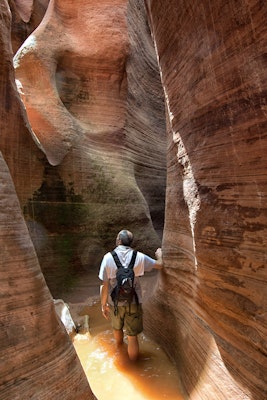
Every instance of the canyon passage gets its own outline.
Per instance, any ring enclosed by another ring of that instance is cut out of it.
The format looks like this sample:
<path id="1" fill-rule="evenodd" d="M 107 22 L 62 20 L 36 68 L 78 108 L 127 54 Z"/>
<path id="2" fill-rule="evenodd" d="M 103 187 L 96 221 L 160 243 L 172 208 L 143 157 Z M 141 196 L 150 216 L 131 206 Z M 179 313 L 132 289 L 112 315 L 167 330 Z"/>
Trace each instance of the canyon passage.
<path id="1" fill-rule="evenodd" d="M 114 239 L 121 228 L 134 232 L 136 249 L 153 256 L 158 246 L 163 250 L 164 269 L 157 274 L 150 289 L 146 289 L 144 305 L 144 339 L 160 349 L 175 369 L 172 382 L 189 400 L 267 400 L 266 310 L 267 306 L 266 238 L 267 224 L 266 201 L 267 188 L 266 165 L 266 87 L 267 3 L 259 0 L 216 1 L 144 0 L 23 0 L 3 0 L 0 4 L 0 114 L 0 247 L 1 251 L 0 356 L 0 399 L 95 399 L 94 394 L 69 335 L 56 314 L 54 299 L 62 299 L 67 302 L 72 295 L 90 297 L 103 255 L 114 247 Z"/>

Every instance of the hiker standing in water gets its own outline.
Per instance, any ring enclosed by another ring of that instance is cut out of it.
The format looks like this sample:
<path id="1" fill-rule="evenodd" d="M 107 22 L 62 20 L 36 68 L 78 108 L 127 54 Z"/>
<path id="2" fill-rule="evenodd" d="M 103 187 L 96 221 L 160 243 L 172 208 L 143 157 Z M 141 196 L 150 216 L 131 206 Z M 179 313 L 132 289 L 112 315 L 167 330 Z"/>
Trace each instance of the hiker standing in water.
<path id="1" fill-rule="evenodd" d="M 101 292 L 101 303 L 103 315 L 107 320 L 110 316 L 115 340 L 118 346 L 123 344 L 123 328 L 125 328 L 128 340 L 128 353 L 130 360 L 134 361 L 138 358 L 139 350 L 138 335 L 143 331 L 142 304 L 142 295 L 139 277 L 150 271 L 154 268 L 159 269 L 163 268 L 162 253 L 160 248 L 155 252 L 156 260 L 155 260 L 144 254 L 135 250 L 130 247 L 133 240 L 133 234 L 127 230 L 123 230 L 118 233 L 116 240 L 116 249 L 104 255 L 100 268 L 99 277 L 102 281 Z"/>

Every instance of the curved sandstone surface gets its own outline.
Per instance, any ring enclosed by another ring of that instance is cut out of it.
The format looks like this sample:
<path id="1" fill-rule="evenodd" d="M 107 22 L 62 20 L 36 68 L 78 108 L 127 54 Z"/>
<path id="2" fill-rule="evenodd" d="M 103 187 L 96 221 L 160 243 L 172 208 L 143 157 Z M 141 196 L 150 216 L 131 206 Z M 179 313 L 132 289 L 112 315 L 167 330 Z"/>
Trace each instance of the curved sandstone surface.
<path id="1" fill-rule="evenodd" d="M 97 6 L 93 1 L 77 0 L 73 6 L 73 1 L 51 0 L 44 18 L 33 34 L 29 36 L 14 58 L 17 78 L 21 87 L 21 93 L 37 143 L 44 151 L 51 165 L 59 165 L 67 153 L 76 141 L 81 141 L 85 134 L 104 137 L 121 129 L 125 122 L 126 91 L 125 66 L 128 48 L 128 39 L 126 25 L 126 2 L 121 0 L 100 2 Z"/>
<path id="2" fill-rule="evenodd" d="M 45 13 L 49 3 L 49 0 L 8 0 L 9 7 L 12 14 L 11 28 L 11 41 L 12 45 L 13 53 L 15 53 L 31 33 L 40 23 Z"/>
<path id="3" fill-rule="evenodd" d="M 31 398 L 54 399 L 94 399 L 76 353 L 64 328 L 57 317 L 51 295 L 47 287 L 42 273 L 24 220 L 21 213 L 20 207 L 8 169 L 0 153 L 0 185 L 1 189 L 0 204 L 0 237 L 1 259 L 0 263 L 1 289 L 0 322 L 1 326 L 0 343 L 0 360 L 1 364 L 0 399 L 27 399 Z"/>
<path id="4" fill-rule="evenodd" d="M 72 275 L 97 268 L 104 253 L 113 245 L 118 230 L 126 226 L 134 232 L 139 246 L 153 255 L 162 235 L 165 191 L 165 127 L 164 100 L 155 52 L 144 12 L 144 4 L 136 16 L 126 0 L 96 2 L 85 0 L 73 1 L 52 0 L 41 23 L 20 48 L 14 58 L 17 83 L 28 117 L 34 141 L 43 153 L 41 171 L 43 175 L 40 184 L 35 179 L 32 193 L 27 200 L 25 206 L 29 229 L 36 248 L 42 269 L 54 296 L 61 297 L 67 285 L 72 284 Z M 142 57 L 138 57 L 140 46 L 143 53 Z M 39 166 L 33 174 L 41 172 Z"/>
<path id="5" fill-rule="evenodd" d="M 153 254 L 163 233 L 164 270 L 160 273 L 155 290 L 151 290 L 144 306 L 145 330 L 163 347 L 178 367 L 186 398 L 193 400 L 266 400 L 267 352 L 266 232 L 267 228 L 266 204 L 266 27 L 267 7 L 263 1 L 194 1 L 126 0 L 76 0 L 51 0 L 44 18 L 15 55 L 17 85 L 24 106 L 20 102 L 11 65 L 10 20 L 8 1 L 0 3 L 1 16 L 0 103 L 0 149 L 8 166 L 34 247 L 28 235 L 5 163 L 1 159 L 1 195 L 0 214 L 1 228 L 3 299 L 1 303 L 1 355 L 6 379 L 0 382 L 5 398 L 14 398 L 20 391 L 27 399 L 39 391 L 49 398 L 72 398 L 73 390 L 80 390 L 78 398 L 90 398 L 91 394 L 66 334 L 58 323 L 50 295 L 38 266 L 38 260 L 52 296 L 61 299 L 69 288 L 80 291 L 73 278 L 80 274 L 84 285 L 90 286 L 90 274 L 97 274 L 102 255 L 113 247 L 117 231 L 126 227 L 135 233 L 137 247 Z M 9 1 L 24 22 L 42 1 Z M 165 180 L 165 156 L 167 152 L 167 180 Z M 20 36 L 13 25 L 13 34 Z"/>
<path id="6" fill-rule="evenodd" d="M 7 2 L 2 2 L 0 6 L 1 23 L 0 36 L 0 46 L 2 57 L 0 63 L 0 76 L 1 96 L 0 107 L 1 117 L 0 121 L 1 133 L 0 142 L 2 151 L 6 156 L 12 174 L 11 178 L 7 165 L 0 152 L 0 248 L 1 255 L 0 264 L 1 290 L 0 317 L 0 362 L 1 366 L 0 383 L 0 399 L 28 399 L 32 398 L 55 399 L 67 399 L 80 398 L 85 400 L 94 398 L 74 349 L 66 332 L 56 315 L 52 297 L 48 289 L 39 265 L 35 250 L 31 241 L 12 179 L 16 183 L 20 193 L 20 201 L 30 190 L 29 185 L 30 169 L 27 165 L 31 158 L 30 151 L 31 140 L 15 89 L 14 74 L 11 68 L 9 34 L 10 15 L 8 11 Z"/>
<path id="7" fill-rule="evenodd" d="M 267 218 L 265 201 L 267 192 L 266 169 L 266 53 L 267 33 L 266 29 L 267 7 L 262 1 L 249 2 L 167 1 L 163 8 L 160 0 L 147 1 L 155 45 L 157 50 L 163 85 L 166 96 L 168 124 L 167 186 L 165 223 L 163 244 L 166 267 L 156 293 L 147 309 L 149 330 L 166 348 L 179 367 L 183 384 L 190 399 L 246 399 L 263 400 L 267 398 L 267 338 L 266 246 Z M 158 325 L 159 320 L 164 320 L 164 324 Z"/>

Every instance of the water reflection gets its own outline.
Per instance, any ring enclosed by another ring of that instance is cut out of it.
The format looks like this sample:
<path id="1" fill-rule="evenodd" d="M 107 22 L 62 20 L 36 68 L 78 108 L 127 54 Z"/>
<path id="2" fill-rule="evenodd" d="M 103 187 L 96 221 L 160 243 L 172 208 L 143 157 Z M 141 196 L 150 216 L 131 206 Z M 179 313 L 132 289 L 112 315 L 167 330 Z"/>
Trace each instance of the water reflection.
<path id="1" fill-rule="evenodd" d="M 162 350 L 142 333 L 139 337 L 140 345 L 140 356 L 138 362 L 131 362 L 128 358 L 126 344 L 118 349 L 115 342 L 108 322 L 103 323 L 104 319 L 99 311 L 100 305 L 96 304 L 91 307 L 86 307 L 90 317 L 90 332 L 83 334 L 77 334 L 73 340 L 74 345 L 91 387 L 98 400 L 119 400 L 127 398 L 127 400 L 142 400 L 149 399 L 160 400 L 164 399 L 173 400 L 182 400 L 183 398 L 179 389 L 179 377 L 176 370 Z M 98 320 L 100 324 L 99 328 L 97 325 Z"/>

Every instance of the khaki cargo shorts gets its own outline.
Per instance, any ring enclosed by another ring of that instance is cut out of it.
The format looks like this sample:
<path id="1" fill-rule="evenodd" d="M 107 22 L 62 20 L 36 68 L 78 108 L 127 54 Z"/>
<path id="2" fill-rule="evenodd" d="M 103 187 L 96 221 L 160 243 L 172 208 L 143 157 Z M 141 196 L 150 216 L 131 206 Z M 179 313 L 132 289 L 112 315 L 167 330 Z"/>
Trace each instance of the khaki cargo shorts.
<path id="1" fill-rule="evenodd" d="M 118 306 L 118 312 L 116 316 L 114 314 L 114 307 L 110 305 L 111 311 L 111 318 L 112 328 L 116 330 L 120 330 L 124 328 L 127 335 L 130 336 L 136 336 L 143 331 L 143 315 L 142 304 L 132 304 L 129 306 L 128 304 L 124 306 Z"/>

